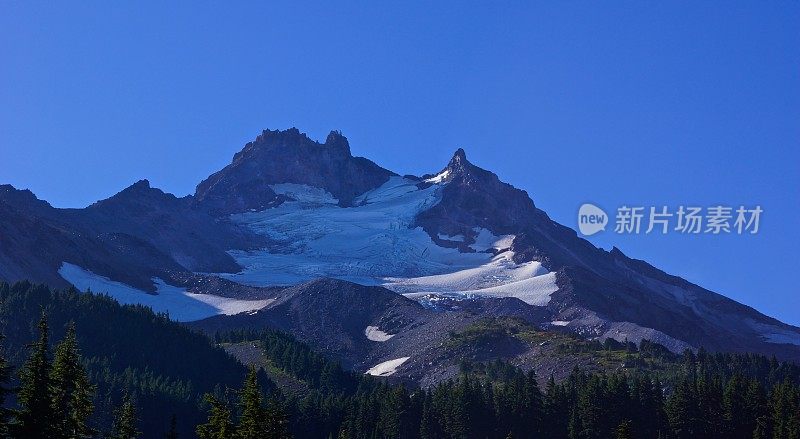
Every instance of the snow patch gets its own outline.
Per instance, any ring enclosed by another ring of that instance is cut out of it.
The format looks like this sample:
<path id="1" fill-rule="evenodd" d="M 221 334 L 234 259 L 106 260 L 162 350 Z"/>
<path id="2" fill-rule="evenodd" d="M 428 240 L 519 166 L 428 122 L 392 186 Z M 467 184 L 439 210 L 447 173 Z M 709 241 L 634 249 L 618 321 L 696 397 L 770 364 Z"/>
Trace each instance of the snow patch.
<path id="1" fill-rule="evenodd" d="M 447 294 L 458 293 L 462 295 L 471 295 L 489 297 L 516 297 L 531 305 L 543 306 L 548 304 L 552 293 L 558 290 L 555 273 L 547 271 L 539 262 L 533 261 L 520 264 L 513 262 L 513 252 L 508 251 L 493 257 L 487 264 L 450 273 L 412 278 L 386 278 L 383 286 L 411 298 L 434 294 Z"/>
<path id="2" fill-rule="evenodd" d="M 395 373 L 400 366 L 407 361 L 411 357 L 403 357 L 397 359 L 386 361 L 378 364 L 366 371 L 365 374 L 384 377 L 389 376 Z"/>
<path id="3" fill-rule="evenodd" d="M 90 290 L 94 293 L 103 293 L 107 294 L 122 304 L 138 304 L 150 307 L 155 312 L 168 313 L 171 319 L 177 321 L 194 321 L 220 314 L 231 315 L 260 309 L 270 304 L 276 299 L 254 300 L 241 300 L 206 294 L 189 293 L 183 288 L 170 285 L 158 278 L 153 279 L 156 289 L 156 294 L 149 294 L 143 291 L 120 282 L 114 281 L 72 264 L 64 262 L 58 271 L 62 278 L 66 280 L 82 291 Z"/>
<path id="4" fill-rule="evenodd" d="M 554 321 L 551 321 L 550 324 L 554 326 L 566 326 L 571 322 L 569 321 L 563 321 L 558 320 Z"/>
<path id="5" fill-rule="evenodd" d="M 441 183 L 448 177 L 450 173 L 450 169 L 447 169 L 442 172 L 430 178 L 424 180 L 424 182 L 437 184 Z"/>
<path id="6" fill-rule="evenodd" d="M 367 326 L 364 332 L 367 339 L 378 342 L 383 342 L 387 341 L 392 338 L 396 334 L 389 334 L 385 332 L 380 330 L 378 326 Z"/>
<path id="7" fill-rule="evenodd" d="M 446 235 L 440 233 L 436 236 L 441 240 L 457 242 L 464 242 L 465 238 L 464 236 L 460 234 L 452 236 Z"/>
<path id="8" fill-rule="evenodd" d="M 469 247 L 478 252 L 484 252 L 490 249 L 500 250 L 509 249 L 516 235 L 507 235 L 495 236 L 490 230 L 483 228 L 476 228 L 472 229 L 478 234 L 475 238 L 475 242 L 469 246 Z"/>
<path id="9" fill-rule="evenodd" d="M 270 187 L 275 193 L 287 196 L 301 203 L 322 204 L 338 204 L 338 200 L 331 194 L 323 189 L 302 184 L 286 183 L 270 185 Z"/>

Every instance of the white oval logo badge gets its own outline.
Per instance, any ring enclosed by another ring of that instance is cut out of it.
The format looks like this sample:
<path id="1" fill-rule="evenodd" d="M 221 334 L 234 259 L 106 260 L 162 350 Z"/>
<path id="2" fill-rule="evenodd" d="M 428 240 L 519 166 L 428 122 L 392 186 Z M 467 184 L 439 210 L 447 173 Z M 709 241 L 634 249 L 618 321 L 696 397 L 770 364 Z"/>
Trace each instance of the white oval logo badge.
<path id="1" fill-rule="evenodd" d="M 589 236 L 604 230 L 608 222 L 608 216 L 603 210 L 592 204 L 586 203 L 580 206 L 578 214 L 578 226 L 581 233 L 586 236 Z"/>

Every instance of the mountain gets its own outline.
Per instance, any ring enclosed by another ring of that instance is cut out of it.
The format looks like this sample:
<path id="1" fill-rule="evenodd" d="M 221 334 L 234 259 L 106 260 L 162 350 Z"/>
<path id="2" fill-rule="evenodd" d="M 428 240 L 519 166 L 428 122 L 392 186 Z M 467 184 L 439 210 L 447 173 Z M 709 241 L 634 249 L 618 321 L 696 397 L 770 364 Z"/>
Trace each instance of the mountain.
<path id="1" fill-rule="evenodd" d="M 800 329 L 623 254 L 619 249 L 604 250 L 579 237 L 574 230 L 554 222 L 523 192 L 469 161 L 464 150 L 457 150 L 448 164 L 438 172 L 421 176 L 400 176 L 352 153 L 346 137 L 333 131 L 322 144 L 294 129 L 264 132 L 233 157 L 232 163 L 200 183 L 192 196 L 177 198 L 152 187 L 144 180 L 110 198 L 83 209 L 55 209 L 29 192 L 0 186 L 0 278 L 12 281 L 21 279 L 106 292 L 124 303 L 142 303 L 206 331 L 267 327 L 285 330 L 358 371 L 371 371 L 380 364 L 393 361 L 384 371 L 419 381 L 434 382 L 447 375 L 471 348 L 462 346 L 443 355 L 437 347 L 454 345 L 451 335 L 468 331 L 486 319 L 514 318 L 555 333 L 631 342 L 654 341 L 675 352 L 702 347 L 713 351 L 754 352 L 800 362 Z M 505 338 L 490 356 L 552 369 L 554 364 L 532 364 L 539 347 Z"/>

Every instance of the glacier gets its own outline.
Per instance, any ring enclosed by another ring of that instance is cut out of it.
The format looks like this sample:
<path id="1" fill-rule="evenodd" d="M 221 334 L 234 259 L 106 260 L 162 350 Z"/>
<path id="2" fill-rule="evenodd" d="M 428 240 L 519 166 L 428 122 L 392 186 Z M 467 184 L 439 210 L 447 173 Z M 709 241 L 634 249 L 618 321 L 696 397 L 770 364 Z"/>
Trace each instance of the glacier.
<path id="1" fill-rule="evenodd" d="M 446 178 L 428 178 L 429 186 L 418 186 L 418 181 L 396 175 L 381 186 L 356 197 L 353 207 L 341 207 L 332 195 L 319 188 L 294 184 L 273 185 L 272 189 L 293 199 L 276 207 L 257 212 L 248 212 L 231 215 L 231 220 L 269 238 L 269 247 L 248 251 L 235 250 L 229 252 L 244 269 L 237 273 L 216 273 L 221 277 L 246 285 L 259 286 L 291 285 L 321 277 L 332 277 L 367 285 L 380 285 L 413 298 L 423 294 L 455 293 L 491 297 L 516 297 L 532 305 L 546 305 L 552 293 L 557 290 L 555 274 L 549 272 L 537 262 L 515 263 L 510 248 L 515 235 L 496 235 L 486 228 L 475 228 L 476 239 L 469 247 L 475 252 L 465 252 L 437 245 L 423 229 L 414 225 L 415 215 L 434 206 L 439 202 Z M 448 237 L 452 241 L 463 241 L 464 236 Z"/>

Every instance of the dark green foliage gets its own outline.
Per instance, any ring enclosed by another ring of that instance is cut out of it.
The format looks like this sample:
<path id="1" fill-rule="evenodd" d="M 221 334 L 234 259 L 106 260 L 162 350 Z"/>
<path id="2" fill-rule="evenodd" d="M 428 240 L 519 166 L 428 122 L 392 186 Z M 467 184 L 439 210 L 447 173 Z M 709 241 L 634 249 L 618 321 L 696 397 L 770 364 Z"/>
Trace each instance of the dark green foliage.
<path id="1" fill-rule="evenodd" d="M 631 427 L 631 421 L 626 420 L 619 424 L 619 425 L 616 429 L 614 438 L 618 439 L 633 439 L 633 435 Z"/>
<path id="2" fill-rule="evenodd" d="M 238 405 L 240 414 L 235 436 L 238 439 L 257 439 L 266 436 L 267 428 L 267 421 L 263 404 L 263 396 L 259 387 L 255 368 L 251 368 L 246 378 L 243 386 L 240 392 Z"/>
<path id="3" fill-rule="evenodd" d="M 137 426 L 139 422 L 137 417 L 136 408 L 129 394 L 126 393 L 123 398 L 122 405 L 116 411 L 112 428 L 109 439 L 134 439 L 140 437 L 141 433 Z"/>
<path id="4" fill-rule="evenodd" d="M 202 439 L 282 439 L 291 437 L 288 431 L 288 420 L 283 410 L 275 399 L 271 398 L 266 404 L 259 383 L 258 373 L 255 368 L 251 368 L 244 382 L 242 389 L 238 391 L 238 401 L 237 405 L 239 416 L 236 424 L 232 423 L 231 416 L 232 412 L 226 403 L 210 394 L 205 396 L 209 409 L 207 422 L 197 427 L 197 434 Z"/>
<path id="5" fill-rule="evenodd" d="M 322 391 L 334 393 L 355 391 L 360 384 L 361 378 L 357 375 L 343 370 L 338 362 L 331 361 L 322 355 L 315 352 L 307 345 L 282 332 L 266 330 L 268 331 L 237 331 L 215 335 L 215 340 L 219 343 L 233 343 L 245 341 L 254 341 L 260 343 L 264 353 L 275 366 Z"/>
<path id="6" fill-rule="evenodd" d="M 176 415 L 172 415 L 170 422 L 170 427 L 166 434 L 164 436 L 165 439 L 178 439 L 179 435 L 177 431 L 177 422 Z"/>
<path id="7" fill-rule="evenodd" d="M 6 398 L 13 393 L 13 392 L 9 384 L 13 369 L 8 363 L 4 355 L 4 352 L 0 351 L 0 439 L 7 439 L 10 434 L 10 418 L 11 412 L 6 406 Z M 0 342 L 5 337 L 0 333 Z"/>
<path id="8" fill-rule="evenodd" d="M 237 342 L 248 340 L 260 342 L 269 361 L 289 374 L 305 377 L 310 385 L 308 394 L 286 398 L 292 434 L 298 437 L 381 438 L 537 437 L 556 438 L 594 438 L 751 437 L 761 431 L 769 439 L 777 429 L 785 437 L 791 437 L 800 405 L 797 401 L 799 370 L 797 366 L 770 360 L 756 355 L 710 354 L 702 351 L 678 356 L 653 343 L 645 342 L 635 349 L 627 343 L 608 344 L 608 349 L 621 349 L 633 354 L 663 360 L 666 369 L 659 376 L 631 370 L 605 374 L 586 373 L 577 369 L 559 384 L 550 377 L 541 391 L 535 375 L 501 362 L 461 364 L 462 374 L 459 378 L 426 390 L 407 390 L 403 385 L 390 385 L 365 376 L 340 371 L 337 380 L 319 380 L 323 370 L 331 370 L 330 362 L 288 336 L 268 331 L 261 333 L 240 333 L 218 336 L 221 341 Z"/>
<path id="9" fill-rule="evenodd" d="M 265 407 L 264 398 L 258 383 L 257 372 L 255 368 L 251 368 L 239 393 L 239 417 L 234 436 L 237 439 L 282 439 L 288 437 L 287 424 L 286 419 L 278 405 L 274 401 L 270 403 L 269 407 Z"/>
<path id="10" fill-rule="evenodd" d="M 18 398 L 19 409 L 16 416 L 18 424 L 15 429 L 15 436 L 31 439 L 48 439 L 51 433 L 50 429 L 54 416 L 52 412 L 50 372 L 52 367 L 48 337 L 49 330 L 46 315 L 42 312 L 37 328 L 39 332 L 38 340 L 29 346 L 30 355 L 20 372 L 20 387 Z"/>
<path id="11" fill-rule="evenodd" d="M 57 340 L 65 336 L 70 322 L 75 323 L 77 344 L 81 347 L 82 361 L 88 380 L 96 386 L 93 403 L 95 409 L 89 426 L 106 433 L 112 423 L 115 407 L 120 405 L 123 394 L 128 390 L 136 396 L 143 437 L 156 438 L 163 436 L 174 413 L 177 419 L 177 433 L 184 438 L 194 437 L 195 426 L 204 419 L 203 394 L 214 391 L 215 387 L 237 387 L 248 370 L 207 338 L 140 306 L 122 306 L 105 296 L 80 293 L 73 289 L 54 291 L 42 286 L 22 282 L 12 285 L 0 283 L 0 316 L 7 338 L 2 341 L 9 363 L 21 369 L 30 350 L 26 348 L 37 338 L 36 322 L 43 310 L 47 315 L 52 338 Z M 267 392 L 273 389 L 273 384 L 266 380 L 259 383 Z"/>
<path id="12" fill-rule="evenodd" d="M 82 363 L 77 343 L 74 324 L 70 324 L 64 339 L 56 346 L 50 380 L 51 390 L 53 422 L 51 434 L 51 439 L 76 439 L 93 437 L 94 431 L 89 426 L 90 417 L 93 411 L 93 401 L 94 387 L 89 381 Z"/>
<path id="13" fill-rule="evenodd" d="M 233 437 L 235 428 L 231 420 L 231 411 L 226 404 L 210 394 L 206 394 L 205 399 L 210 407 L 207 422 L 203 424 L 197 425 L 196 432 L 200 439 L 229 439 Z"/>

